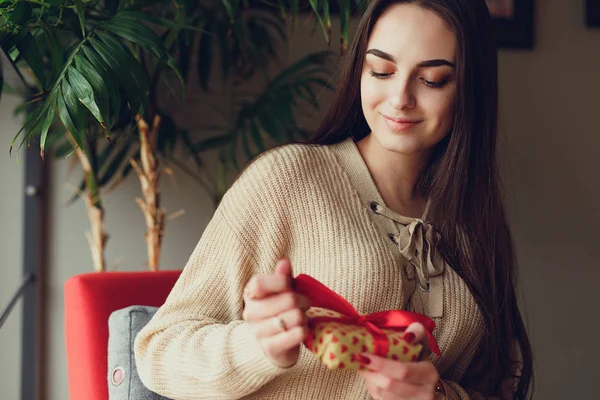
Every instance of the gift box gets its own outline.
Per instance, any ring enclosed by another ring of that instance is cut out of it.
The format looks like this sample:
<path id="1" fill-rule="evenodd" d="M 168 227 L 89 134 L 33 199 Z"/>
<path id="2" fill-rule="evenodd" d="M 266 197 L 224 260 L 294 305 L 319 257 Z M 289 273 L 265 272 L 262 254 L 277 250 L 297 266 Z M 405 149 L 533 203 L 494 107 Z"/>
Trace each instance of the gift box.
<path id="1" fill-rule="evenodd" d="M 356 370 L 364 368 L 355 357 L 362 353 L 369 353 L 397 361 L 411 362 L 419 360 L 423 348 L 423 344 L 409 344 L 402 340 L 403 331 L 413 322 L 421 322 L 426 330 L 430 349 L 440 357 L 440 351 L 432 334 L 435 324 L 433 320 L 424 315 L 408 311 L 394 310 L 365 315 L 360 314 L 349 302 L 313 278 L 307 275 L 299 275 L 294 281 L 295 290 L 309 299 L 312 306 L 308 312 L 310 333 L 304 345 L 330 369 L 349 369 Z"/>

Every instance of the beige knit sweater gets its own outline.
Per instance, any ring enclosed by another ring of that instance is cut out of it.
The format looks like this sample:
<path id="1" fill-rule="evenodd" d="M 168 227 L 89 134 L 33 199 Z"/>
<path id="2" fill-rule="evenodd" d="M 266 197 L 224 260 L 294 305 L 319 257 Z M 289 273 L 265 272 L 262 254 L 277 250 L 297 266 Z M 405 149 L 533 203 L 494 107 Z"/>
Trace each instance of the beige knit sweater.
<path id="1" fill-rule="evenodd" d="M 287 369 L 278 368 L 265 356 L 247 324 L 241 320 L 243 308 L 242 291 L 247 281 L 257 273 L 272 273 L 277 260 L 284 256 L 291 260 L 294 275 L 304 273 L 314 277 L 351 302 L 361 314 L 393 309 L 409 309 L 431 316 L 437 324 L 434 333 L 442 353 L 441 359 L 432 354 L 432 360 L 444 381 L 449 399 L 476 399 L 479 395 L 462 389 L 458 383 L 469 374 L 469 366 L 480 342 L 484 329 L 481 313 L 463 280 L 430 248 L 431 227 L 422 220 L 400 216 L 386 207 L 354 142 L 348 139 L 340 143 L 328 146 L 287 145 L 265 153 L 249 166 L 224 197 L 166 302 L 151 321 L 139 334 L 135 342 L 135 355 L 139 373 L 144 384 L 154 391 L 172 399 L 368 399 L 364 381 L 355 371 L 327 370 L 304 346 L 296 365 Z"/>

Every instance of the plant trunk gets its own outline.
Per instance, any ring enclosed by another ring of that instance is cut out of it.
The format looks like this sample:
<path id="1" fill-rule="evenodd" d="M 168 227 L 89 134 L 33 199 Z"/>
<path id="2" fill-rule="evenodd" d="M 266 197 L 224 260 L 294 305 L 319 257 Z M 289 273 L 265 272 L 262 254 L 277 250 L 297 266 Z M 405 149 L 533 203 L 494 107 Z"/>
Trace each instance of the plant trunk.
<path id="1" fill-rule="evenodd" d="M 108 236 L 104 231 L 104 212 L 98 190 L 97 181 L 95 173 L 88 158 L 83 151 L 74 144 L 75 150 L 83 170 L 86 187 L 86 192 L 83 197 L 84 199 L 90 223 L 90 230 L 86 232 L 86 237 L 91 251 L 94 269 L 97 272 L 106 272 L 105 249 Z"/>
<path id="2" fill-rule="evenodd" d="M 145 234 L 148 256 L 148 266 L 151 271 L 155 271 L 159 269 L 159 264 L 162 240 L 166 222 L 165 216 L 166 210 L 160 207 L 160 191 L 159 187 L 160 179 L 159 161 L 157 159 L 155 152 L 157 138 L 160 125 L 160 116 L 155 115 L 151 128 L 148 123 L 138 114 L 137 122 L 140 138 L 140 151 L 141 167 L 135 160 L 131 160 L 132 165 L 139 177 L 143 194 L 143 198 L 137 198 L 136 201 L 143 213 L 145 218 L 147 229 Z"/>

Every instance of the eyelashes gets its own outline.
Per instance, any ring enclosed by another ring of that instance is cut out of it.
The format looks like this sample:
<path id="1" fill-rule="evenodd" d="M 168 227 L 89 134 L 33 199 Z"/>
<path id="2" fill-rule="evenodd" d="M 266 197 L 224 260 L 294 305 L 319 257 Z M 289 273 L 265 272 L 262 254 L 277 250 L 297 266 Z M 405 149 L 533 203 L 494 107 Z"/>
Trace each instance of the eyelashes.
<path id="1" fill-rule="evenodd" d="M 372 70 L 371 69 L 370 74 L 371 76 L 377 79 L 385 79 L 392 75 L 390 74 L 392 73 L 378 73 Z"/>
<path id="2" fill-rule="evenodd" d="M 425 85 L 434 88 L 441 88 L 446 84 L 446 80 L 438 81 L 429 81 L 422 78 L 419 78 Z"/>
<path id="3" fill-rule="evenodd" d="M 423 78 L 418 78 L 427 86 L 433 88 L 441 88 L 446 84 L 447 80 L 448 79 L 444 79 L 440 81 L 430 81 Z M 377 79 L 383 80 L 388 78 L 393 74 L 391 73 L 379 73 L 372 70 L 371 69 L 370 74 L 371 76 Z"/>

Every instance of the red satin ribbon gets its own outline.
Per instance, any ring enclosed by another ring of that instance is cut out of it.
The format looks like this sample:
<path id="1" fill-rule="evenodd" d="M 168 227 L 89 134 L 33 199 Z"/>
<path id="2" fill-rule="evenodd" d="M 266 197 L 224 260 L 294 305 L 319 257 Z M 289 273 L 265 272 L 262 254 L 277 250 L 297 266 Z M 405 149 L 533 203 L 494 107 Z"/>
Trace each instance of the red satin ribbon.
<path id="1" fill-rule="evenodd" d="M 379 312 L 367 315 L 360 315 L 356 309 L 345 299 L 315 279 L 305 274 L 301 274 L 293 280 L 296 292 L 305 296 L 310 300 L 312 306 L 328 309 L 344 315 L 340 317 L 316 317 L 311 319 L 312 323 L 333 322 L 364 326 L 373 337 L 375 346 L 375 353 L 382 357 L 386 357 L 389 349 L 389 339 L 382 329 L 386 329 L 402 331 L 412 323 L 419 322 L 425 327 L 430 349 L 437 355 L 441 356 L 440 350 L 432 333 L 435 327 L 435 322 L 430 318 L 424 315 L 408 311 L 395 310 Z"/>

